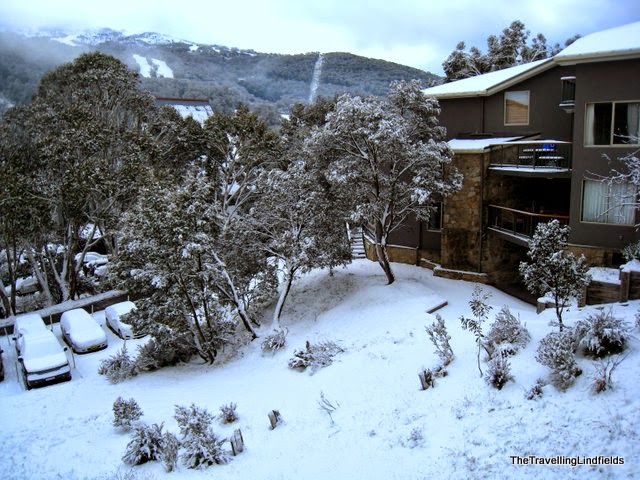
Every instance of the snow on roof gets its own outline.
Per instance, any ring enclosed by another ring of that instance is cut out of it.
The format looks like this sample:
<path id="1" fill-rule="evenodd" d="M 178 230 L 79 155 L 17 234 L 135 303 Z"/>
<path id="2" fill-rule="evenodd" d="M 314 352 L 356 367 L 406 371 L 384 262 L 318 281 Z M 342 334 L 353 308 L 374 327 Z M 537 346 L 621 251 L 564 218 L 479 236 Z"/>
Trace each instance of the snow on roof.
<path id="1" fill-rule="evenodd" d="M 174 107 L 183 118 L 191 117 L 195 120 L 202 124 L 208 117 L 213 115 L 213 110 L 207 99 L 192 99 L 170 98 L 157 97 L 155 102 L 159 105 L 168 105 Z"/>
<path id="2" fill-rule="evenodd" d="M 545 65 L 548 69 L 552 66 L 550 58 L 537 61 L 508 68 L 440 85 L 423 90 L 424 94 L 440 98 L 454 98 L 472 96 L 484 96 L 492 94 L 496 89 L 505 88 L 512 84 L 530 77 L 539 71 Z"/>
<path id="3" fill-rule="evenodd" d="M 456 153 L 480 153 L 492 145 L 508 142 L 518 139 L 522 137 L 499 137 L 497 138 L 465 139 L 452 139 L 448 141 L 450 148 Z"/>
<path id="4" fill-rule="evenodd" d="M 640 22 L 636 22 L 593 33 L 585 36 L 577 40 L 554 57 L 554 61 L 560 64 L 576 63 L 577 61 L 608 59 L 612 57 L 623 57 L 632 55 L 637 56 L 640 54 Z"/>

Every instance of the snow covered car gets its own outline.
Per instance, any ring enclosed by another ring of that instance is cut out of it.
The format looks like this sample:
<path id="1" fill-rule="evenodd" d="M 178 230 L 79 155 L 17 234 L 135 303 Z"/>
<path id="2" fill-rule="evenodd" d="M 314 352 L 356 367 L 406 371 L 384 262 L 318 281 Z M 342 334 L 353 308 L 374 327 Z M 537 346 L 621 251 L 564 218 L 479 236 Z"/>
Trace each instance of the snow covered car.
<path id="1" fill-rule="evenodd" d="M 48 330 L 41 316 L 35 313 L 27 313 L 16 317 L 14 321 L 14 329 L 13 340 L 15 341 L 16 351 L 20 353 L 20 345 L 24 336 L 30 334 L 34 334 L 48 331 Z"/>
<path id="2" fill-rule="evenodd" d="M 136 309 L 136 307 L 134 303 L 130 301 L 126 301 L 111 305 L 105 309 L 105 316 L 107 324 L 112 331 L 120 337 L 124 339 L 134 338 L 133 329 L 130 325 L 122 321 L 122 317 Z M 135 338 L 139 338 L 145 335 L 136 335 Z"/>
<path id="3" fill-rule="evenodd" d="M 107 347 L 107 337 L 105 332 L 99 324 L 94 319 L 91 315 L 81 308 L 77 308 L 63 313 L 60 319 L 60 326 L 63 338 L 75 353 L 86 353 L 101 350 Z"/>
<path id="4" fill-rule="evenodd" d="M 18 351 L 18 360 L 22 366 L 23 374 L 27 390 L 37 386 L 42 386 L 59 382 L 71 380 L 71 371 L 65 351 L 53 333 L 45 328 L 44 331 L 23 334 L 17 341 Z"/>

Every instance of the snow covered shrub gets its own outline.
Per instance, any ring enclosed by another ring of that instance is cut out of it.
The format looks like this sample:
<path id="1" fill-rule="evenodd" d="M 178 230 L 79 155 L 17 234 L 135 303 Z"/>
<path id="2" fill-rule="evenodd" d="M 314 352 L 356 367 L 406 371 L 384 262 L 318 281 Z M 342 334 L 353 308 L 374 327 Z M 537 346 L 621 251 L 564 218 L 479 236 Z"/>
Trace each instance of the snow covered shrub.
<path id="1" fill-rule="evenodd" d="M 309 367 L 312 373 L 318 369 L 327 366 L 331 364 L 335 355 L 345 351 L 335 343 L 331 341 L 325 341 L 313 344 L 308 341 L 306 343 L 305 350 L 298 350 L 294 351 L 294 356 L 289 360 L 288 364 L 289 368 L 303 370 Z"/>
<path id="2" fill-rule="evenodd" d="M 633 243 L 628 245 L 623 248 L 622 252 L 624 259 L 628 262 L 634 260 L 640 260 L 640 241 Z"/>
<path id="3" fill-rule="evenodd" d="M 115 427 L 119 427 L 126 431 L 130 430 L 134 423 L 140 419 L 143 413 L 137 402 L 132 398 L 126 400 L 121 397 L 118 397 L 113 404 L 113 412 L 114 416 L 113 425 Z"/>
<path id="4" fill-rule="evenodd" d="M 508 306 L 503 306 L 496 316 L 494 321 L 485 337 L 484 345 L 491 359 L 494 355 L 498 349 L 501 354 L 513 355 L 530 341 L 530 335 L 525 326 L 510 311 Z"/>
<path id="5" fill-rule="evenodd" d="M 492 308 L 487 302 L 491 294 L 485 294 L 480 286 L 475 286 L 469 305 L 475 318 L 468 318 L 461 316 L 460 320 L 463 329 L 470 331 L 474 334 L 476 343 L 478 347 L 477 352 L 477 365 L 481 377 L 483 374 L 480 362 L 481 347 L 486 350 L 484 343 L 484 335 L 482 329 L 482 325 L 487 318 L 489 313 Z"/>
<path id="6" fill-rule="evenodd" d="M 162 428 L 163 424 L 158 425 L 154 424 L 150 426 L 143 424 L 139 424 L 134 427 L 132 438 L 128 444 L 124 455 L 122 459 L 126 464 L 133 465 L 139 465 L 151 461 L 160 459 L 162 450 L 163 436 Z"/>
<path id="7" fill-rule="evenodd" d="M 575 339 L 579 346 L 584 349 L 585 354 L 599 358 L 616 353 L 619 353 L 625 349 L 628 333 L 628 328 L 623 319 L 615 317 L 611 309 L 607 311 L 600 310 L 584 319 L 577 322 L 575 330 Z"/>
<path id="8" fill-rule="evenodd" d="M 176 406 L 174 418 L 176 419 L 182 438 L 181 444 L 184 450 L 182 456 L 183 463 L 189 468 L 198 468 L 215 464 L 220 464 L 227 463 L 230 457 L 228 453 L 223 447 L 225 440 L 218 438 L 216 434 L 212 431 L 213 415 L 203 408 L 198 408 L 193 403 L 190 407 Z"/>
<path id="9" fill-rule="evenodd" d="M 595 371 L 592 377 L 593 381 L 592 386 L 592 391 L 595 393 L 600 393 L 606 390 L 612 389 L 614 385 L 612 378 L 613 371 L 627 358 L 618 356 L 616 359 L 609 358 L 605 361 L 600 361 L 595 363 L 594 366 Z"/>
<path id="10" fill-rule="evenodd" d="M 438 314 L 436 314 L 436 321 L 425 328 L 429 338 L 435 347 L 435 352 L 441 360 L 443 368 L 445 367 L 453 361 L 454 355 L 449 342 L 451 338 L 448 332 L 443 318 Z"/>
<path id="11" fill-rule="evenodd" d="M 155 370 L 167 366 L 171 366 L 183 362 L 187 362 L 198 352 L 193 341 L 193 337 L 189 332 L 181 331 L 175 331 L 168 327 L 164 326 L 159 326 L 153 330 L 150 338 L 145 344 L 138 346 L 138 354 L 136 360 L 136 365 L 139 370 Z"/>
<path id="12" fill-rule="evenodd" d="M 261 345 L 262 351 L 266 353 L 269 352 L 273 353 L 278 350 L 284 348 L 286 341 L 286 337 L 288 333 L 288 329 L 284 328 L 274 330 L 271 334 L 266 335 Z"/>
<path id="13" fill-rule="evenodd" d="M 510 372 L 510 366 L 507 355 L 500 353 L 494 356 L 489 362 L 488 370 L 485 376 L 486 382 L 499 390 L 509 381 L 514 379 Z"/>
<path id="14" fill-rule="evenodd" d="M 582 372 L 576 361 L 574 350 L 574 337 L 571 331 L 565 329 L 560 332 L 551 332 L 541 340 L 536 355 L 536 360 L 543 365 L 546 366 L 552 370 L 552 381 L 555 386 L 562 390 L 566 390 Z"/>
<path id="15" fill-rule="evenodd" d="M 543 394 L 543 389 L 546 383 L 543 379 L 537 379 L 536 382 L 526 394 L 525 397 L 528 400 L 532 400 L 542 396 Z"/>
<path id="16" fill-rule="evenodd" d="M 98 373 L 107 377 L 111 383 L 115 384 L 137 375 L 138 371 L 135 361 L 130 357 L 125 343 L 120 350 L 108 358 L 101 361 L 99 365 Z"/>
<path id="17" fill-rule="evenodd" d="M 225 424 L 229 424 L 234 422 L 238 420 L 238 416 L 236 411 L 236 407 L 237 407 L 236 403 L 231 402 L 231 403 L 224 405 L 220 406 L 220 413 L 218 417 L 221 423 Z"/>
<path id="18" fill-rule="evenodd" d="M 161 459 L 166 471 L 170 472 L 174 471 L 177 465 L 177 461 L 180 443 L 177 437 L 172 432 L 165 432 L 162 437 Z"/>

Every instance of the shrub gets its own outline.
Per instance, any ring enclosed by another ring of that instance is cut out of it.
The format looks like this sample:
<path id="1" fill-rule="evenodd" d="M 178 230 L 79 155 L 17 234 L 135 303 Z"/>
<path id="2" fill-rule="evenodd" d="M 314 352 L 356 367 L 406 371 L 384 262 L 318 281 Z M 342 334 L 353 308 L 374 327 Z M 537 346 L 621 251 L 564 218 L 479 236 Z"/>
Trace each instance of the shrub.
<path id="1" fill-rule="evenodd" d="M 205 409 L 197 407 L 193 404 L 189 407 L 176 406 L 174 418 L 176 419 L 182 436 L 182 440 L 181 444 L 184 450 L 182 457 L 183 463 L 189 468 L 198 468 L 215 464 L 222 464 L 228 462 L 230 457 L 228 452 L 223 449 L 224 439 L 219 439 L 212 430 L 213 415 Z"/>
<path id="2" fill-rule="evenodd" d="M 610 358 L 605 361 L 600 361 L 594 364 L 595 370 L 593 376 L 592 391 L 595 393 L 600 393 L 606 390 L 609 390 L 613 388 L 614 384 L 612 377 L 614 370 L 627 358 L 626 357 L 617 357 L 615 360 Z"/>
<path id="3" fill-rule="evenodd" d="M 139 370 L 155 370 L 166 366 L 170 366 L 189 361 L 197 352 L 192 336 L 190 332 L 181 332 L 175 331 L 162 325 L 161 327 L 154 329 L 150 339 L 145 344 L 138 346 L 138 355 L 136 361 L 136 365 Z"/>
<path id="4" fill-rule="evenodd" d="M 504 306 L 496 316 L 484 340 L 485 348 L 491 359 L 498 349 L 502 354 L 513 355 L 520 349 L 527 345 L 530 340 L 530 335 L 526 328 L 510 311 L 508 306 Z"/>
<path id="5" fill-rule="evenodd" d="M 552 382 L 559 389 L 564 390 L 570 386 L 578 375 L 583 372 L 576 363 L 574 348 L 574 337 L 572 332 L 565 328 L 562 332 L 552 332 L 545 336 L 541 341 L 536 354 L 536 360 L 552 370 Z"/>
<path id="6" fill-rule="evenodd" d="M 98 373 L 107 377 L 110 382 L 115 384 L 137 375 L 138 371 L 135 361 L 129 356 L 125 343 L 121 349 L 113 355 L 108 358 L 101 361 L 99 365 Z"/>
<path id="7" fill-rule="evenodd" d="M 607 311 L 601 310 L 576 323 L 575 333 L 576 341 L 584 350 L 585 354 L 599 358 L 624 351 L 628 334 L 628 328 L 626 323 L 621 319 L 614 316 L 611 309 Z"/>
<path id="8" fill-rule="evenodd" d="M 289 360 L 288 364 L 289 368 L 303 370 L 310 367 L 312 373 L 318 369 L 329 365 L 333 362 L 333 357 L 344 350 L 332 341 L 326 341 L 316 344 L 312 344 L 307 340 L 305 350 L 294 351 L 294 356 Z"/>
<path id="9" fill-rule="evenodd" d="M 114 417 L 113 424 L 115 427 L 119 427 L 126 431 L 130 430 L 134 423 L 140 419 L 143 413 L 136 401 L 132 398 L 126 400 L 121 397 L 118 397 L 113 404 L 113 411 Z"/>
<path id="10" fill-rule="evenodd" d="M 261 346 L 263 352 L 270 352 L 272 353 L 285 347 L 286 341 L 286 337 L 288 333 L 288 329 L 282 328 L 283 329 L 278 329 L 266 336 L 265 336 Z"/>
<path id="11" fill-rule="evenodd" d="M 532 386 L 530 390 L 526 393 L 525 398 L 528 400 L 532 400 L 542 396 L 543 394 L 543 389 L 546 384 L 546 382 L 545 381 L 541 379 L 537 379 L 536 383 Z"/>
<path id="12" fill-rule="evenodd" d="M 143 424 L 139 424 L 135 426 L 131 441 L 127 445 L 125 453 L 122 459 L 126 464 L 133 465 L 139 465 L 147 462 L 160 459 L 162 450 L 163 439 L 163 435 L 162 431 L 163 425 L 154 424 L 150 426 Z"/>
<path id="13" fill-rule="evenodd" d="M 220 413 L 218 417 L 221 423 L 225 424 L 229 424 L 234 422 L 238 420 L 238 416 L 236 410 L 237 405 L 234 403 L 229 403 L 220 407 Z"/>
<path id="14" fill-rule="evenodd" d="M 435 347 L 435 352 L 440 359 L 443 367 L 445 367 L 453 361 L 454 355 L 449 342 L 451 338 L 448 332 L 444 321 L 440 315 L 436 313 L 436 321 L 429 326 L 425 327 L 427 333 L 431 341 Z"/>
<path id="15" fill-rule="evenodd" d="M 640 260 L 640 241 L 633 243 L 628 245 L 623 248 L 622 252 L 623 256 L 627 262 L 634 260 Z"/>
<path id="16" fill-rule="evenodd" d="M 509 381 L 514 379 L 510 372 L 510 365 L 506 354 L 499 353 L 501 354 L 496 355 L 490 360 L 487 372 L 485 378 L 488 383 L 499 390 Z"/>
<path id="17" fill-rule="evenodd" d="M 166 471 L 170 472 L 174 471 L 177 465 L 178 451 L 179 451 L 180 443 L 176 436 L 170 432 L 165 432 L 162 437 L 162 441 L 161 458 Z"/>

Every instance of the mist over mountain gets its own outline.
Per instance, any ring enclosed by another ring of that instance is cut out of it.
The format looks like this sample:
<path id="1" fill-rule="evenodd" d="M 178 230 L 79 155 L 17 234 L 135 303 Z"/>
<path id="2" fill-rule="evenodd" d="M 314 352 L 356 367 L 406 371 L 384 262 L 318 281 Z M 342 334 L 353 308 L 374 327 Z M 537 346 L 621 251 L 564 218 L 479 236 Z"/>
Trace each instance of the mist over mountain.
<path id="1" fill-rule="evenodd" d="M 263 53 L 224 46 L 199 44 L 154 32 L 132 35 L 106 28 L 98 30 L 75 32 L 59 29 L 31 31 L 12 31 L 5 28 L 0 30 L 0 114 L 11 105 L 25 103 L 29 101 L 44 73 L 63 63 L 71 61 L 83 52 L 98 51 L 112 55 L 140 74 L 142 87 L 156 96 L 190 98 L 208 98 L 214 110 L 230 111 L 240 102 L 248 104 L 251 108 L 276 115 L 287 112 L 293 103 L 301 101 L 307 102 L 318 96 L 330 96 L 345 92 L 368 95 L 385 95 L 392 80 L 418 79 L 427 85 L 439 78 L 435 75 L 418 69 L 381 60 L 367 58 L 347 53 L 311 53 L 292 55 Z"/>

